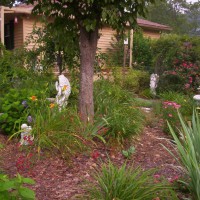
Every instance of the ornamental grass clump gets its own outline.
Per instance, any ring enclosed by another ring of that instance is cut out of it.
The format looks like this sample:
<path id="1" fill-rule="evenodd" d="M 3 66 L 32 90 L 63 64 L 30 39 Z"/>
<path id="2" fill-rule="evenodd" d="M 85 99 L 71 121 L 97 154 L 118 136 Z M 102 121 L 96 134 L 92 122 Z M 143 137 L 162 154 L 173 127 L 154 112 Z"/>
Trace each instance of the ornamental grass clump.
<path id="1" fill-rule="evenodd" d="M 33 127 L 32 133 L 34 136 L 36 144 L 38 148 L 38 153 L 42 147 L 43 148 L 51 150 L 51 151 L 56 150 L 65 158 L 68 158 L 78 152 L 82 151 L 85 147 L 84 143 L 85 141 L 83 134 L 81 134 L 81 123 L 76 108 L 68 108 L 64 109 L 60 112 L 56 105 L 48 102 L 44 102 L 40 104 L 39 102 L 35 102 L 36 105 L 31 109 L 32 113 L 33 121 L 32 127 Z"/>
<path id="2" fill-rule="evenodd" d="M 171 187 L 168 183 L 160 182 L 155 182 L 154 177 L 154 170 L 143 171 L 139 168 L 134 169 L 132 168 L 128 168 L 125 163 L 121 168 L 114 166 L 111 162 L 103 165 L 101 170 L 96 171 L 94 177 L 97 184 L 89 185 L 89 199 L 94 200 L 115 200 L 113 199 L 120 200 L 142 200 L 163 199 L 176 200 L 177 198 L 173 191 Z"/>
<path id="3" fill-rule="evenodd" d="M 96 118 L 100 116 L 106 119 L 106 127 L 108 128 L 106 134 L 103 135 L 109 139 L 117 139 L 120 143 L 125 139 L 140 133 L 143 127 L 144 123 L 144 117 L 140 110 L 134 106 L 134 100 L 131 94 L 120 87 L 120 86 L 105 80 L 95 81 L 94 93 L 94 97 L 95 109 Z"/>
<path id="4" fill-rule="evenodd" d="M 168 124 L 169 128 L 177 146 L 178 152 L 180 159 L 180 161 L 184 168 L 187 176 L 188 176 L 188 180 L 187 182 L 183 182 L 188 188 L 191 193 L 191 194 L 195 200 L 200 200 L 200 146 L 200 122 L 199 115 L 198 113 L 194 111 L 193 113 L 191 125 L 187 125 L 187 124 L 183 119 L 182 115 L 178 112 L 179 119 L 181 124 L 181 128 L 179 131 L 179 138 L 177 135 L 169 122 Z M 177 159 L 176 157 L 177 161 L 179 161 L 178 157 Z"/>
<path id="5" fill-rule="evenodd" d="M 76 107 L 68 107 L 60 111 L 57 105 L 49 102 L 46 98 L 40 98 L 34 95 L 29 97 L 29 102 L 27 102 L 28 107 L 26 115 L 27 117 L 25 122 L 32 127 L 31 133 L 34 138 L 34 144 L 36 148 L 38 153 L 40 154 L 41 150 L 48 150 L 54 153 L 56 152 L 61 154 L 65 158 L 67 159 L 86 148 L 85 144 L 88 140 L 83 133 L 82 126 Z M 19 129 L 19 131 L 13 134 L 10 138 L 18 135 L 23 131 Z"/>

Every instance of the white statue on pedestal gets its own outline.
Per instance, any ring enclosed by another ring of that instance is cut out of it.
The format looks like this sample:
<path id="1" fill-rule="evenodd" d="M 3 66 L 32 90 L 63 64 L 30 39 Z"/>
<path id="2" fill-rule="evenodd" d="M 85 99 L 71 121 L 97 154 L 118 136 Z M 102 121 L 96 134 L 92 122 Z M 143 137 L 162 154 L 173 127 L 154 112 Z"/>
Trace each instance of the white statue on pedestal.
<path id="1" fill-rule="evenodd" d="M 151 73 L 150 80 L 150 90 L 153 95 L 156 95 L 156 92 L 157 84 L 159 80 L 159 75 L 153 73 L 152 75 Z"/>
<path id="2" fill-rule="evenodd" d="M 60 110 L 66 106 L 68 102 L 67 101 L 71 92 L 71 87 L 69 82 L 67 78 L 63 75 L 59 75 L 59 83 L 57 80 L 55 84 L 56 89 L 58 92 L 56 96 L 56 102 L 58 105 Z"/>
<path id="3" fill-rule="evenodd" d="M 33 127 L 26 125 L 28 124 L 22 124 L 21 127 L 22 132 L 21 133 L 21 137 L 20 144 L 23 145 L 30 145 L 32 144 L 34 139 L 32 135 L 31 136 L 32 128 Z"/>

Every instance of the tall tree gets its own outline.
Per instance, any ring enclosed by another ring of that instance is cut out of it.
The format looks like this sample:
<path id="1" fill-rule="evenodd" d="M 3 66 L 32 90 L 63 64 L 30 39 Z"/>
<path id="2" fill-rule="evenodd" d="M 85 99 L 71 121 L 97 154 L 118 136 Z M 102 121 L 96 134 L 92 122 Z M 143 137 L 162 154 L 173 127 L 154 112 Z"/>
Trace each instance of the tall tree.
<path id="1" fill-rule="evenodd" d="M 47 17 L 54 18 L 60 18 L 64 19 L 67 23 L 69 27 L 62 27 L 65 28 L 77 27 L 78 31 L 80 54 L 80 72 L 80 81 L 79 104 L 79 111 L 81 118 L 84 122 L 93 121 L 94 114 L 93 93 L 93 83 L 94 63 L 97 46 L 97 42 L 99 37 L 99 30 L 102 26 L 107 25 L 118 31 L 123 31 L 128 23 L 132 27 L 134 27 L 136 23 L 137 14 L 144 16 L 146 3 L 154 2 L 154 0 L 86 0 L 25 0 L 26 3 L 30 3 L 35 5 L 33 12 L 37 14 L 41 14 Z"/>
<path id="2" fill-rule="evenodd" d="M 200 33 L 200 2 L 198 1 L 199 2 L 191 3 L 189 4 L 188 8 L 189 9 L 185 11 L 185 13 L 186 15 L 190 25 L 189 34 L 194 35 L 198 35 L 199 37 Z"/>
<path id="3" fill-rule="evenodd" d="M 187 0 L 166 0 L 160 1 L 158 0 L 154 3 L 156 4 L 149 4 L 147 8 L 148 11 L 147 18 L 148 19 L 155 22 L 168 25 L 172 27 L 174 33 L 180 34 L 184 34 L 189 32 L 190 28 L 190 24 L 188 20 L 186 14 L 185 16 L 185 11 L 188 10 L 188 6 L 189 4 L 185 1 Z"/>

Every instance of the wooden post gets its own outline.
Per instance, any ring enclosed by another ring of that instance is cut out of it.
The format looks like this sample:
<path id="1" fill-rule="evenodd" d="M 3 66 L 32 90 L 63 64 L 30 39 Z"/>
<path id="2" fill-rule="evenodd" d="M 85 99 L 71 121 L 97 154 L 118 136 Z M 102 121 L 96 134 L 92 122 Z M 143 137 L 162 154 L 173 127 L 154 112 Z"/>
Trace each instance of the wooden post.
<path id="1" fill-rule="evenodd" d="M 133 52 L 133 29 L 131 29 L 130 34 L 130 54 L 129 67 L 132 68 L 133 56 L 132 58 Z"/>
<path id="2" fill-rule="evenodd" d="M 2 15 L 0 15 L 1 19 L 1 42 L 4 46 L 5 41 L 4 43 L 4 8 L 5 7 L 1 6 L 0 14 Z"/>

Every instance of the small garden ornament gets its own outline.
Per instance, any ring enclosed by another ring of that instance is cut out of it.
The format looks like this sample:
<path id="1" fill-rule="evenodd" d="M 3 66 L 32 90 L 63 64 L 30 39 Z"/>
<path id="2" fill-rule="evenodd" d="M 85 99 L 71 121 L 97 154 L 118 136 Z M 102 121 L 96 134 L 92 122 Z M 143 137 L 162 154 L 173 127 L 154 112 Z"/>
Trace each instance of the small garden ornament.
<path id="1" fill-rule="evenodd" d="M 198 107 L 199 110 L 200 102 L 200 86 L 197 88 L 198 94 L 193 96 L 193 98 L 196 102 L 196 104 Z"/>
<path id="2" fill-rule="evenodd" d="M 58 104 L 59 108 L 60 111 L 62 111 L 60 110 L 66 106 L 68 102 L 67 101 L 71 92 L 71 87 L 69 82 L 67 78 L 63 75 L 59 75 L 59 81 L 56 81 L 55 85 L 56 89 L 58 92 L 56 96 L 56 103 Z"/>
<path id="3" fill-rule="evenodd" d="M 28 145 L 32 143 L 33 143 L 33 139 L 34 139 L 32 135 L 31 136 L 32 128 L 33 127 L 26 125 L 28 124 L 22 124 L 21 127 L 22 132 L 21 133 L 21 137 L 20 144 L 23 145 Z"/>
<path id="4" fill-rule="evenodd" d="M 156 95 L 156 90 L 159 79 L 159 75 L 153 73 L 152 75 L 151 73 L 150 80 L 150 90 L 153 95 Z"/>

